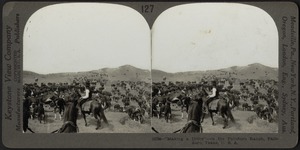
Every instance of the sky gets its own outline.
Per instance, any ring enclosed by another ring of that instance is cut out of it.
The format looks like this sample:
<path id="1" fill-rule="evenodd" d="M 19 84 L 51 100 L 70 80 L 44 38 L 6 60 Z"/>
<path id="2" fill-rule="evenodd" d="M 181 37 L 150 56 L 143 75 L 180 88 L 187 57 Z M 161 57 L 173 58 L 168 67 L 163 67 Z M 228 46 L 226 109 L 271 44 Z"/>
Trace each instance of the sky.
<path id="1" fill-rule="evenodd" d="M 233 66 L 245 66 L 254 63 L 260 63 L 267 66 L 278 68 L 278 32 L 275 24 L 273 20 L 265 11 L 253 6 L 241 4 L 229 3 L 220 3 L 216 4 L 208 3 L 200 4 L 188 4 L 173 7 L 163 12 L 156 20 L 152 29 L 152 68 L 174 73 L 175 72 L 210 70 L 225 68 Z"/>
<path id="2" fill-rule="evenodd" d="M 96 70 L 107 67 L 112 68 L 118 67 L 124 65 L 131 65 L 143 69 L 151 70 L 151 32 L 147 23 L 143 17 L 136 11 L 128 7 L 120 5 L 99 3 L 73 3 L 69 4 L 61 4 L 53 5 L 42 8 L 33 14 L 26 23 L 24 34 L 24 39 L 23 70 L 31 71 L 42 74 L 66 72 L 75 72 Z"/>

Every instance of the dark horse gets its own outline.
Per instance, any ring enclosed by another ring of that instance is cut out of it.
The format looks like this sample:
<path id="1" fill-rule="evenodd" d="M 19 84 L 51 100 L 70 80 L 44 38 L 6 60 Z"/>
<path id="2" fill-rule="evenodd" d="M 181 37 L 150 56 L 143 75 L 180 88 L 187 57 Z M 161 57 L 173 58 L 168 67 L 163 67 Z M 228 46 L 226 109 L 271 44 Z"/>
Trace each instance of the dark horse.
<path id="1" fill-rule="evenodd" d="M 180 104 L 181 104 L 181 117 L 183 120 L 184 116 L 184 108 L 185 106 L 185 110 L 188 115 L 189 106 L 191 101 L 191 98 L 187 96 L 179 95 L 181 96 L 178 96 Z"/>
<path id="2" fill-rule="evenodd" d="M 61 121 L 62 117 L 63 112 L 64 114 L 65 108 L 65 100 L 62 98 L 57 98 L 55 101 L 55 105 L 54 109 L 55 117 L 54 116 L 55 120 L 57 117 L 56 116 L 58 115 L 56 115 L 58 111 L 60 118 Z"/>
<path id="3" fill-rule="evenodd" d="M 155 96 L 152 100 L 152 106 L 151 104 L 152 110 L 152 117 L 155 116 L 157 116 L 159 119 L 159 112 L 157 108 L 158 102 L 159 102 Z"/>
<path id="4" fill-rule="evenodd" d="M 76 107 L 78 102 L 79 97 L 80 99 L 80 94 L 76 92 L 75 92 L 70 95 L 66 97 L 66 105 L 64 115 L 64 122 L 62 126 L 58 131 L 58 133 L 77 133 L 78 131 L 77 122 L 78 112 L 78 108 Z M 56 131 L 52 132 L 53 133 Z"/>
<path id="5" fill-rule="evenodd" d="M 200 91 L 200 93 L 196 95 L 192 96 L 190 103 L 189 101 L 188 117 L 187 122 L 184 127 L 183 127 L 180 129 L 173 132 L 174 133 L 178 133 L 176 132 L 183 133 L 202 133 L 203 131 L 203 129 L 201 125 L 202 111 L 203 102 L 203 98 L 205 95 L 206 94 L 202 91 Z M 152 130 L 157 133 L 160 133 L 153 127 L 152 126 Z"/>
<path id="6" fill-rule="evenodd" d="M 232 107 L 234 104 L 234 100 L 230 98 L 226 98 L 225 96 L 219 96 L 219 100 L 218 100 L 216 109 L 213 109 L 209 108 L 208 111 L 212 120 L 212 125 L 216 125 L 215 124 L 213 117 L 213 113 L 220 114 L 224 120 L 224 124 L 223 129 L 225 129 L 228 125 L 228 117 L 234 124 L 235 122 L 235 120 L 231 112 Z M 204 118 L 206 114 L 204 113 L 202 117 L 201 124 L 204 120 Z M 206 97 L 208 95 L 206 91 L 205 90 L 201 90 L 205 93 Z M 207 100 L 206 98 L 205 101 Z M 213 103 L 212 101 L 211 103 Z"/>
<path id="7" fill-rule="evenodd" d="M 171 102 L 167 101 L 164 106 L 164 113 L 166 122 L 168 123 L 170 119 L 170 122 L 171 122 L 170 118 L 171 119 L 172 114 L 171 111 Z"/>
<path id="8" fill-rule="evenodd" d="M 104 113 L 104 109 L 102 105 L 101 106 L 101 101 L 97 100 L 98 99 L 93 99 L 93 100 L 85 102 L 83 105 L 83 106 L 80 107 L 81 109 L 82 114 L 85 122 L 85 126 L 87 126 L 86 115 L 87 114 L 88 114 L 92 113 L 95 118 L 96 120 L 97 118 L 97 123 L 96 130 L 98 130 L 100 128 L 101 124 L 101 119 L 103 119 L 103 120 L 107 125 L 108 123 L 107 119 Z M 86 110 L 82 107 L 86 107 L 86 104 L 88 109 Z"/>
<path id="9" fill-rule="evenodd" d="M 27 130 L 33 133 L 34 133 L 28 125 L 29 121 L 28 120 L 30 116 L 30 108 L 31 102 L 29 96 L 30 98 L 31 90 L 27 90 L 24 92 L 26 92 L 24 96 L 25 97 L 23 101 L 23 132 L 24 134 Z"/>
<path id="10" fill-rule="evenodd" d="M 203 99 L 203 98 L 205 94 L 203 91 L 200 91 L 200 93 L 196 95 L 193 96 L 193 98 L 191 98 L 191 100 L 188 105 L 188 121 L 185 125 L 180 131 L 180 133 L 202 133 L 203 131 L 201 124 L 202 113 Z"/>
<path id="11" fill-rule="evenodd" d="M 37 109 L 36 110 L 38 119 L 41 124 L 43 120 L 44 123 L 46 123 L 46 117 L 44 108 L 42 103 L 38 103 L 40 104 L 36 107 Z"/>

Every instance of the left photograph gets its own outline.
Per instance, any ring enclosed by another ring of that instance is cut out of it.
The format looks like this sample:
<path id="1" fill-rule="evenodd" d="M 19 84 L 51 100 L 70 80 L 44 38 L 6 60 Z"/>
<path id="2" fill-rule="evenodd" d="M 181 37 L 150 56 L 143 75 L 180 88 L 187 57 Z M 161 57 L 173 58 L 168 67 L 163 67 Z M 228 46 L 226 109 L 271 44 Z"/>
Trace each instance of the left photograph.
<path id="1" fill-rule="evenodd" d="M 134 9 L 122 5 L 99 3 L 68 3 L 48 6 L 40 9 L 31 16 L 25 25 L 23 40 L 23 106 L 23 133 L 137 133 L 151 133 L 151 127 L 151 49 L 151 31 L 145 19 Z"/>

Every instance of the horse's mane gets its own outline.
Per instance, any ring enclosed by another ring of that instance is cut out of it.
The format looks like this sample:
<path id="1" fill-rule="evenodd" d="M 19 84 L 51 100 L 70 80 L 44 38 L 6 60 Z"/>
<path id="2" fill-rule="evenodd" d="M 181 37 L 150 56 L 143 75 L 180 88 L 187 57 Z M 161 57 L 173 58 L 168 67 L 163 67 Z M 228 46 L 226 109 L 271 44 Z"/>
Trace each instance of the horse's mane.
<path id="1" fill-rule="evenodd" d="M 78 111 L 75 104 L 70 104 L 70 102 L 65 110 L 64 117 L 64 121 L 74 121 L 72 122 L 76 123 L 77 117 L 77 113 Z"/>
<path id="2" fill-rule="evenodd" d="M 77 117 L 77 111 L 78 111 L 76 107 L 77 103 L 77 101 L 79 98 L 78 94 L 75 92 L 72 93 L 66 97 L 67 101 L 67 102 L 64 115 L 64 121 L 73 121 L 75 124 Z"/>

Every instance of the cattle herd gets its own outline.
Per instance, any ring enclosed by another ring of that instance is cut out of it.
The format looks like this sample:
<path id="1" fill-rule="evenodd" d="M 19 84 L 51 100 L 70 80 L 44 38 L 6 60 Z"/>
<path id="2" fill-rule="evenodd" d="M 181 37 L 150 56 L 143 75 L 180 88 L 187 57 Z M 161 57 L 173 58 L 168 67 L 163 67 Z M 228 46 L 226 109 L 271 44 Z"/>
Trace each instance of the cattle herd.
<path id="1" fill-rule="evenodd" d="M 217 88 L 220 93 L 219 99 L 224 98 L 226 92 L 226 98 L 233 103 L 229 103 L 231 111 L 248 111 L 255 112 L 257 118 L 264 120 L 270 123 L 273 122 L 277 123 L 278 116 L 277 114 L 279 110 L 278 103 L 278 85 L 277 81 L 273 80 L 259 80 L 249 79 L 241 80 L 235 79 L 217 78 L 213 80 L 218 82 Z M 175 110 L 175 108 L 181 108 L 182 115 L 182 119 L 186 113 L 188 116 L 188 110 L 191 102 L 194 96 L 200 93 L 201 89 L 207 89 L 209 92 L 212 88 L 212 86 L 208 80 L 206 81 L 203 80 L 199 82 L 181 82 L 177 81 L 173 82 L 172 81 L 166 82 L 165 80 L 160 82 L 153 82 L 152 89 L 153 89 L 152 96 L 152 116 L 159 118 L 157 119 L 164 118 L 168 123 L 172 118 L 172 114 L 171 110 Z M 235 121 L 230 111 L 231 116 L 231 120 Z M 203 123 L 203 117 L 202 120 Z M 214 125 L 214 119 L 213 122 Z"/>
<path id="2" fill-rule="evenodd" d="M 98 102 L 101 106 L 104 112 L 112 112 L 127 113 L 129 118 L 133 120 L 137 121 L 142 124 L 146 122 L 145 120 L 150 119 L 151 109 L 150 105 L 151 95 L 151 88 L 150 83 L 148 83 L 141 81 L 134 82 L 130 81 L 117 81 L 110 84 L 105 84 L 98 82 L 86 81 L 91 83 L 90 89 L 92 92 L 92 96 L 91 100 Z M 25 112 L 23 117 L 27 118 L 33 120 L 36 118 L 38 119 L 40 123 L 50 123 L 49 119 L 46 114 L 53 113 L 54 119 L 58 120 L 63 120 L 64 116 L 65 109 L 69 98 L 71 94 L 75 91 L 82 95 L 85 95 L 85 88 L 83 84 L 77 83 L 46 83 L 39 83 L 41 84 L 36 83 L 30 84 L 27 83 L 23 85 L 24 96 L 23 107 Z M 90 107 L 84 104 L 82 110 L 85 111 Z M 51 112 L 45 113 L 46 110 L 51 110 Z M 25 95 L 28 90 L 30 94 Z M 28 103 L 29 100 L 29 104 L 25 104 L 24 102 Z M 89 111 L 90 115 L 93 113 Z M 108 120 L 111 118 L 107 118 Z M 26 109 L 28 112 L 27 114 Z"/>
<path id="3" fill-rule="evenodd" d="M 92 99 L 98 102 L 106 113 L 109 112 L 127 113 L 129 118 L 142 124 L 145 123 L 145 119 L 151 119 L 151 117 L 155 117 L 159 119 L 164 118 L 166 122 L 172 122 L 173 113 L 172 112 L 174 108 L 181 108 L 182 118 L 184 117 L 184 112 L 187 115 L 190 103 L 194 99 L 193 95 L 197 95 L 202 87 L 209 90 L 212 88 L 209 81 L 190 82 L 174 81 L 164 81 L 148 83 L 143 81 L 118 81 L 102 84 L 104 83 L 91 82 L 92 95 Z M 218 82 L 217 88 L 221 94 L 225 91 L 228 93 L 227 97 L 232 100 L 231 108 L 233 112 L 235 110 L 244 111 L 254 111 L 258 117 L 269 122 L 277 122 L 278 104 L 278 83 L 274 80 L 257 80 L 251 79 L 243 80 L 231 80 L 222 78 L 224 79 L 213 79 Z M 47 123 L 47 116 L 44 110 L 53 110 L 49 113 L 53 113 L 55 119 L 63 120 L 68 95 L 75 91 L 83 95 L 84 95 L 85 86 L 79 83 L 36 83 L 26 83 L 23 85 L 24 95 L 24 100 L 28 100 L 24 104 L 23 111 L 25 119 L 32 120 L 36 118 L 39 120 L 39 123 Z M 24 94 L 30 91 L 30 94 Z M 23 117 L 23 123 L 27 123 L 25 122 Z"/>

